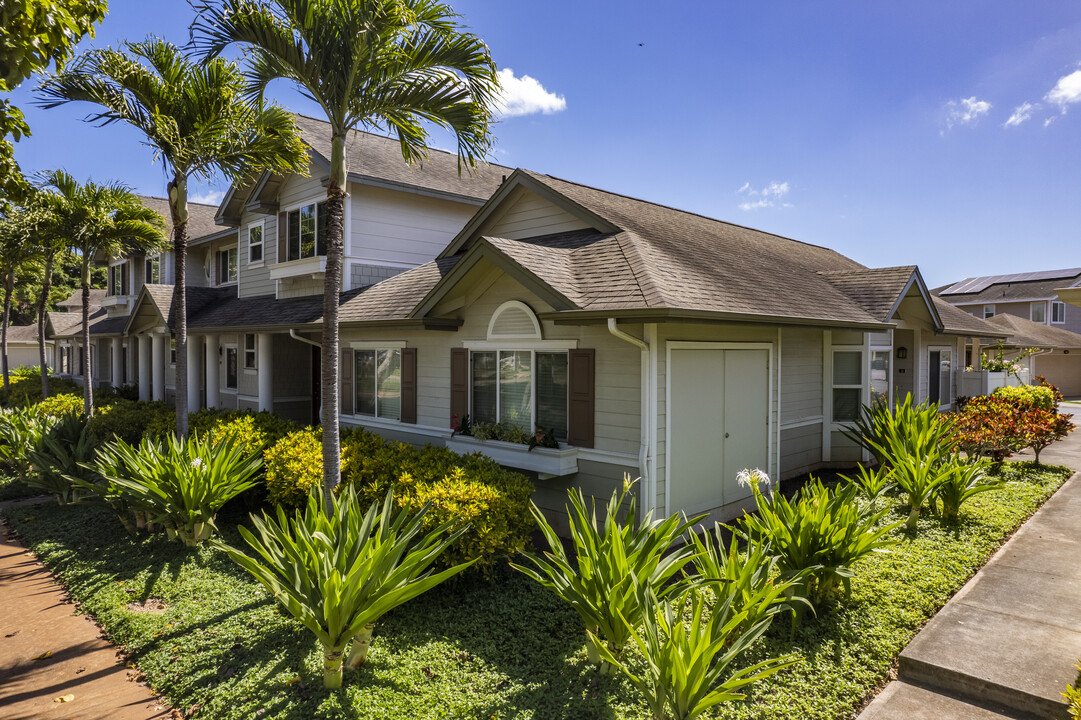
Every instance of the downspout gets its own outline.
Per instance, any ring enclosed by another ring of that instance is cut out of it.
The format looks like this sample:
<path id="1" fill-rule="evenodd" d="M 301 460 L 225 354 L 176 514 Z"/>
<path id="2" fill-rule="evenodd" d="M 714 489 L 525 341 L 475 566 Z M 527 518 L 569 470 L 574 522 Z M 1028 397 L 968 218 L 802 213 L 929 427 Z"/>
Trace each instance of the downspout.
<path id="1" fill-rule="evenodd" d="M 300 342 L 308 344 L 321 349 L 322 345 L 319 343 L 306 338 L 302 337 L 297 334 L 295 329 L 290 328 L 289 332 L 289 336 L 294 339 Z"/>
<path id="2" fill-rule="evenodd" d="M 640 506 L 643 512 L 656 507 L 656 489 L 650 467 L 652 459 L 652 450 L 650 443 L 652 422 L 655 421 L 649 380 L 652 372 L 650 346 L 647 342 L 623 331 L 618 328 L 616 318 L 610 316 L 607 320 L 607 326 L 611 335 L 641 349 L 641 410 L 640 427 L 639 474 L 641 478 L 643 501 Z"/>

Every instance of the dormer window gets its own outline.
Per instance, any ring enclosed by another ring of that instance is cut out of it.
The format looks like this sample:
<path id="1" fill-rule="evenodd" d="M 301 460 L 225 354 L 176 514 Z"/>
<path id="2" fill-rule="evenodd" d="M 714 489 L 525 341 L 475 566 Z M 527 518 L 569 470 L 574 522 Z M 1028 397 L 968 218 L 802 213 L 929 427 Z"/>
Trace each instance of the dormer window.
<path id="1" fill-rule="evenodd" d="M 237 254 L 236 246 L 216 252 L 216 259 L 217 284 L 222 285 L 236 283 L 238 279 Z"/>
<path id="2" fill-rule="evenodd" d="M 288 240 L 287 245 L 287 260 L 291 261 L 326 255 L 326 202 L 321 202 L 303 206 L 287 213 Z"/>
<path id="3" fill-rule="evenodd" d="M 264 252 L 263 247 L 263 233 L 264 227 L 262 222 L 257 223 L 248 227 L 248 242 L 249 258 L 248 263 L 254 265 L 259 265 L 263 263 Z"/>

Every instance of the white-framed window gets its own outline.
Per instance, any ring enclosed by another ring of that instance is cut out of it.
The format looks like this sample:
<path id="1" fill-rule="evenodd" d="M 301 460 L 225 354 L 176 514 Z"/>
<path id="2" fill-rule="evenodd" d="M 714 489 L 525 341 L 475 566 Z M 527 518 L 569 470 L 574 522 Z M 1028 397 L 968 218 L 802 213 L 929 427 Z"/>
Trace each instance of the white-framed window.
<path id="1" fill-rule="evenodd" d="M 940 407 L 949 407 L 952 403 L 952 349 L 947 347 L 938 347 L 928 349 L 928 401 L 934 402 Z"/>
<path id="2" fill-rule="evenodd" d="M 1051 301 L 1051 323 L 1056 324 L 1065 324 L 1065 318 L 1066 306 L 1064 301 Z"/>
<path id="3" fill-rule="evenodd" d="M 222 285 L 236 283 L 238 278 L 237 253 L 236 246 L 216 252 L 217 285 Z"/>
<path id="4" fill-rule="evenodd" d="M 177 361 L 177 353 L 176 340 L 171 338 L 170 343 L 169 358 L 170 365 L 175 366 Z"/>
<path id="5" fill-rule="evenodd" d="M 870 392 L 872 405 L 888 405 L 890 401 L 891 373 L 891 366 L 892 348 L 872 348 L 870 363 Z"/>
<path id="6" fill-rule="evenodd" d="M 238 349 L 236 345 L 227 345 L 224 352 L 225 364 L 225 387 L 229 390 L 236 390 L 238 387 Z"/>
<path id="7" fill-rule="evenodd" d="M 537 427 L 552 431 L 558 440 L 566 440 L 568 428 L 568 352 L 522 349 L 476 350 L 470 352 L 470 417 L 473 422 L 501 422 L 531 432 Z"/>
<path id="8" fill-rule="evenodd" d="M 244 369 L 257 369 L 257 350 L 256 335 L 253 333 L 246 333 L 244 336 Z"/>
<path id="9" fill-rule="evenodd" d="M 162 282 L 161 267 L 161 255 L 153 257 L 148 257 L 145 261 L 145 283 L 150 284 L 159 284 Z"/>
<path id="10" fill-rule="evenodd" d="M 397 348 L 354 350 L 354 414 L 393 420 L 401 420 L 401 385 L 402 375 L 401 350 Z"/>
<path id="11" fill-rule="evenodd" d="M 1042 301 L 1037 302 L 1030 303 L 1030 321 L 1037 323 L 1046 323 L 1046 303 Z"/>
<path id="12" fill-rule="evenodd" d="M 248 247 L 249 255 L 248 264 L 257 266 L 263 264 L 264 252 L 264 223 L 261 221 L 248 227 Z"/>
<path id="13" fill-rule="evenodd" d="M 129 267 L 128 261 L 108 266 L 108 287 L 107 294 L 111 296 L 121 296 L 128 295 L 130 291 L 128 267 Z"/>
<path id="14" fill-rule="evenodd" d="M 864 356 L 862 349 L 834 349 L 832 355 L 832 422 L 850 422 L 859 419 L 862 405 Z"/>
<path id="15" fill-rule="evenodd" d="M 995 304 L 988 304 L 983 306 L 983 318 L 988 319 L 994 317 L 996 313 Z"/>
<path id="16" fill-rule="evenodd" d="M 287 212 L 286 224 L 287 228 L 286 261 L 290 261 L 326 255 L 326 202 L 318 202 L 305 205 Z"/>

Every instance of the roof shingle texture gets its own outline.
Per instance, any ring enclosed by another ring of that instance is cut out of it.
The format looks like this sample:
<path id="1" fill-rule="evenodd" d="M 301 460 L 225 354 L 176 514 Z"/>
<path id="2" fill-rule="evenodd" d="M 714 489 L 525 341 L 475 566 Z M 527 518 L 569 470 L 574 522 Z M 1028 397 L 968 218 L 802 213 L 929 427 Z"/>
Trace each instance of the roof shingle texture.
<path id="1" fill-rule="evenodd" d="M 217 234 L 229 229 L 215 224 L 215 217 L 217 210 L 217 206 L 189 201 L 188 206 L 189 217 L 188 222 L 188 232 L 189 242 L 193 244 L 197 243 L 203 238 Z M 168 200 L 163 198 L 139 195 L 140 200 L 144 206 L 158 213 L 162 218 L 165 224 L 166 231 L 171 239 L 172 220 Z"/>
<path id="2" fill-rule="evenodd" d="M 912 277 L 917 271 L 917 266 L 899 266 L 888 268 L 870 268 L 836 271 L 822 271 L 817 273 L 862 307 L 870 314 L 883 322 L 892 320 L 892 312 Z"/>
<path id="3" fill-rule="evenodd" d="M 82 301 L 82 290 L 78 289 L 67 298 L 57 303 L 58 307 L 78 309 L 81 313 Z M 103 289 L 91 289 L 90 294 L 89 303 L 92 310 L 99 308 L 107 294 L 107 290 Z"/>
<path id="4" fill-rule="evenodd" d="M 1000 314 L 988 319 L 986 322 L 1009 334 L 1003 344 L 1020 347 L 1067 348 L 1073 349 L 1081 347 L 1081 335 L 1067 330 L 1033 322 L 1023 318 L 1007 314 Z"/>
<path id="5" fill-rule="evenodd" d="M 410 166 L 404 161 L 400 145 L 396 139 L 361 131 L 352 131 L 347 138 L 346 153 L 351 174 L 383 181 L 447 193 L 486 201 L 500 185 L 505 175 L 509 175 L 513 169 L 493 164 L 480 164 L 472 175 L 464 164 L 460 176 L 457 154 L 430 148 L 428 158 L 416 166 Z M 327 122 L 303 115 L 295 115 L 295 120 L 304 140 L 312 149 L 326 160 L 331 159 L 331 129 Z"/>

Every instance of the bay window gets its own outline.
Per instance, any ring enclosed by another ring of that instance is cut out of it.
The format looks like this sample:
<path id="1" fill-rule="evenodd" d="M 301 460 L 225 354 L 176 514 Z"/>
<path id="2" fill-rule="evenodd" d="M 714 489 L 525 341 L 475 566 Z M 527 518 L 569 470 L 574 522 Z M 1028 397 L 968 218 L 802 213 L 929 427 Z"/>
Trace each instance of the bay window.
<path id="1" fill-rule="evenodd" d="M 320 202 L 303 206 L 287 213 L 287 260 L 291 261 L 326 255 L 326 202 Z"/>

